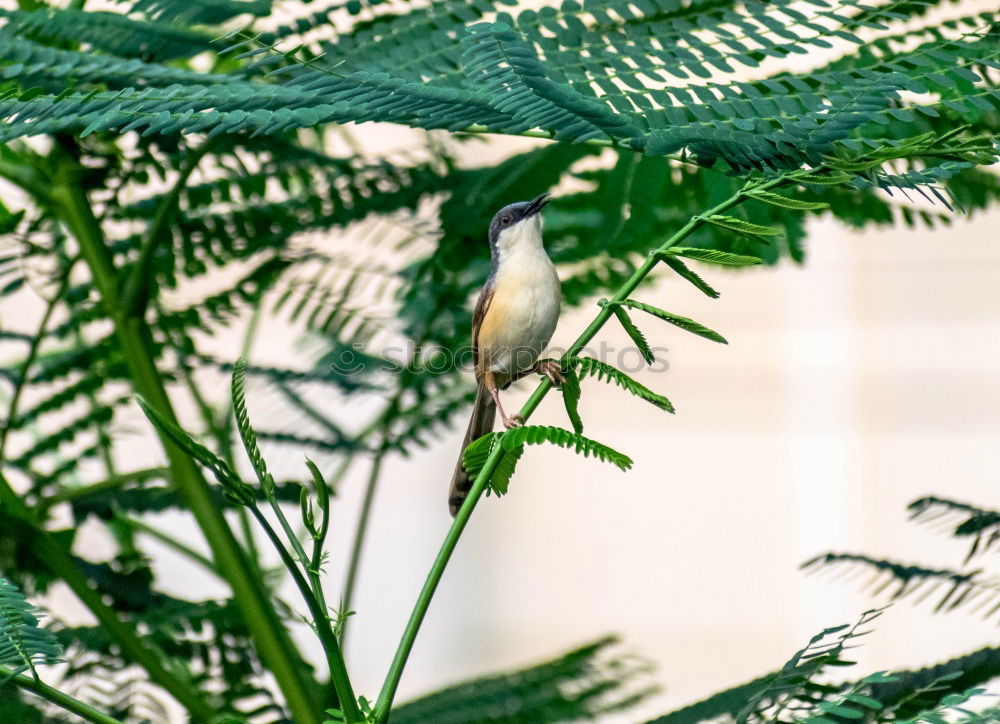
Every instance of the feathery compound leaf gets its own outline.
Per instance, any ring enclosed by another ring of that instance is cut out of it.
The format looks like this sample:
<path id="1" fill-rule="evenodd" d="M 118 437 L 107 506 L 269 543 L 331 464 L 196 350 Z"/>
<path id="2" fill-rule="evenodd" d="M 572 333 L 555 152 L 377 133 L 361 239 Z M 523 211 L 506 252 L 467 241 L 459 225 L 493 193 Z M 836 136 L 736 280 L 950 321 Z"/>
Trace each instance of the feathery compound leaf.
<path id="1" fill-rule="evenodd" d="M 703 293 L 711 298 L 715 299 L 719 298 L 720 293 L 710 286 L 703 278 L 688 267 L 678 258 L 667 255 L 662 255 L 661 260 L 680 276 L 688 281 Z"/>
<path id="2" fill-rule="evenodd" d="M 577 357 L 569 361 L 569 366 L 575 366 L 581 375 L 587 375 L 595 377 L 599 380 L 613 383 L 634 395 L 651 403 L 661 409 L 671 413 L 675 411 L 673 406 L 667 398 L 653 392 L 624 372 L 611 365 L 590 357 Z"/>
<path id="3" fill-rule="evenodd" d="M 749 266 L 762 264 L 763 260 L 755 256 L 736 254 L 718 250 L 693 247 L 675 247 L 664 253 L 663 260 L 669 264 L 672 256 L 680 256 L 707 263 L 725 266 Z"/>
<path id="4" fill-rule="evenodd" d="M 500 496 L 507 494 L 509 488 L 509 483 L 514 473 L 518 461 L 522 455 L 524 450 L 523 446 L 505 452 L 500 459 L 497 464 L 493 474 L 490 479 L 490 488 L 495 495 Z"/>
<path id="5" fill-rule="evenodd" d="M 136 400 L 149 420 L 166 436 L 191 457 L 211 471 L 223 488 L 223 492 L 232 502 L 242 505 L 251 505 L 255 502 L 252 489 L 240 480 L 234 471 L 221 459 L 209 450 L 191 438 L 185 431 L 166 419 L 141 396 L 137 395 Z"/>
<path id="6" fill-rule="evenodd" d="M 728 344 L 727 340 L 716 332 L 688 318 L 673 314 L 647 304 L 630 299 L 628 299 L 621 303 L 626 306 L 646 312 L 680 328 L 707 339 L 724 344 Z"/>
<path id="7" fill-rule="evenodd" d="M 37 615 L 37 609 L 29 603 L 19 589 L 7 579 L 0 575 L 0 665 L 12 668 L 16 674 L 29 669 L 34 673 L 36 664 L 59 663 L 62 650 L 53 633 L 40 627 Z"/>
<path id="8" fill-rule="evenodd" d="M 571 449 L 585 457 L 593 456 L 605 462 L 611 463 L 624 471 L 632 467 L 633 461 L 627 456 L 599 442 L 564 429 L 550 426 L 534 426 L 526 425 L 501 433 L 501 445 L 505 451 L 511 451 L 524 445 L 534 445 L 548 443 Z"/>
<path id="9" fill-rule="evenodd" d="M 974 686 L 984 685 L 1000 674 L 1000 647 L 988 647 L 935 665 L 915 670 L 893 670 L 890 676 L 882 676 L 875 680 L 870 675 L 863 680 L 867 685 L 867 702 L 876 702 L 878 710 L 890 713 L 897 719 L 905 719 L 929 708 L 937 706 L 948 696 L 961 693 Z M 851 689 L 853 684 L 845 683 L 837 687 L 843 690 Z M 865 704 L 853 696 L 847 696 L 853 702 Z"/>
<path id="10" fill-rule="evenodd" d="M 882 614 L 884 609 L 866 611 L 855 624 L 828 628 L 813 636 L 805 647 L 794 654 L 779 671 L 771 675 L 751 698 L 736 717 L 737 724 L 746 724 L 750 721 L 775 721 L 782 711 L 800 711 L 814 706 L 823 701 L 829 692 L 829 687 L 814 680 L 829 667 L 847 665 L 842 655 L 852 643 L 869 632 L 865 627 Z"/>
<path id="11" fill-rule="evenodd" d="M 566 411 L 575 432 L 579 434 L 583 432 L 583 423 L 578 410 L 578 405 L 581 395 L 580 381 L 576 371 L 571 368 L 573 361 L 562 370 L 564 380 L 561 386 L 561 391 Z"/>
<path id="12" fill-rule="evenodd" d="M 526 722 L 534 724 L 554 724 L 558 722 L 599 720 L 603 714 L 611 714 L 633 705 L 654 692 L 650 687 L 635 687 L 646 675 L 645 663 L 627 655 L 611 654 L 608 650 L 617 640 L 609 638 L 582 647 L 556 659 L 528 668 L 486 676 L 454 685 L 392 709 L 393 724 L 476 724 Z"/>
<path id="13" fill-rule="evenodd" d="M 471 479 L 475 479 L 485 464 L 487 459 L 499 443 L 499 436 L 503 433 L 491 432 L 470 444 L 463 453 L 463 466 Z M 520 446 L 503 452 L 488 481 L 488 490 L 499 496 L 506 494 L 517 463 L 523 453 L 524 447 Z"/>
<path id="14" fill-rule="evenodd" d="M 624 329 L 636 345 L 637 348 L 647 364 L 652 364 L 655 360 L 653 353 L 644 335 L 632 321 L 626 310 L 619 304 L 613 305 L 613 311 Z"/>
<path id="15" fill-rule="evenodd" d="M 262 486 L 267 487 L 273 487 L 273 479 L 267 469 L 266 464 L 257 444 L 257 436 L 250 422 L 245 402 L 245 381 L 247 366 L 246 358 L 240 357 L 234 365 L 231 381 L 231 393 L 234 413 L 238 431 L 253 468 Z"/>
<path id="16" fill-rule="evenodd" d="M 979 507 L 950 499 L 928 496 L 915 501 L 908 506 L 912 520 L 929 523 L 937 528 L 946 528 L 955 537 L 973 538 L 966 562 L 979 553 L 989 551 L 1000 541 L 1000 512 Z"/>
<path id="17" fill-rule="evenodd" d="M 829 208 L 829 204 L 821 202 L 811 202 L 792 198 L 766 191 L 754 191 L 747 193 L 750 197 L 768 204 L 783 208 L 795 210 L 820 210 Z"/>
<path id="18" fill-rule="evenodd" d="M 716 214 L 705 219 L 708 223 L 746 235 L 752 238 L 771 236 L 776 236 L 782 234 L 781 230 L 774 227 L 766 226 L 749 222 L 744 220 L 729 216 Z"/>
<path id="19" fill-rule="evenodd" d="M 626 470 L 632 466 L 632 460 L 627 456 L 591 439 L 565 429 L 547 426 L 525 426 L 501 432 L 492 432 L 478 439 L 468 446 L 463 454 L 463 466 L 471 479 L 476 477 L 498 445 L 503 449 L 502 455 L 488 482 L 490 490 L 500 496 L 506 493 L 517 462 L 523 453 L 525 445 L 534 445 L 548 443 L 573 450 L 585 457 L 592 456 Z"/>
<path id="20" fill-rule="evenodd" d="M 805 562 L 801 567 L 811 572 L 828 570 L 840 573 L 845 570 L 865 570 L 874 574 L 865 581 L 865 587 L 875 593 L 881 594 L 887 592 L 889 597 L 894 600 L 910 597 L 921 603 L 929 600 L 934 601 L 934 611 L 952 611 L 962 608 L 982 614 L 984 618 L 993 618 L 1000 609 L 997 602 L 1000 597 L 1000 583 L 996 579 L 981 575 L 982 571 L 959 571 L 944 569 L 932 569 L 858 554 L 828 553 Z"/>

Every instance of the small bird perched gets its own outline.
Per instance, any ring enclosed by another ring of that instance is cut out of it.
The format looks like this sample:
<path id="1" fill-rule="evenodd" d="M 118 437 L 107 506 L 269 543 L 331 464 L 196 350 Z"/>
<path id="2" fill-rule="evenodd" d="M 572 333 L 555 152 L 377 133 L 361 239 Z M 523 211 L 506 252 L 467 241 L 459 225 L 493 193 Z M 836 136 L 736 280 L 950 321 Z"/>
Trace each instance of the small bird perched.
<path id="1" fill-rule="evenodd" d="M 472 344 L 475 373 L 478 389 L 474 408 L 462 446 L 462 452 L 472 441 L 492 431 L 497 409 L 507 429 L 524 424 L 519 416 L 509 417 L 504 411 L 499 398 L 499 389 L 505 389 L 514 381 L 533 372 L 544 374 L 556 385 L 563 381 L 558 362 L 551 360 L 538 361 L 539 356 L 550 340 L 557 324 L 561 302 L 560 283 L 554 267 L 543 247 L 540 212 L 550 200 L 546 193 L 531 201 L 514 203 L 504 207 L 494 216 L 489 227 L 489 238 L 492 268 L 478 299 L 472 321 Z M 460 453 L 449 493 L 449 507 L 452 517 L 456 515 L 473 483 L 464 470 Z"/>

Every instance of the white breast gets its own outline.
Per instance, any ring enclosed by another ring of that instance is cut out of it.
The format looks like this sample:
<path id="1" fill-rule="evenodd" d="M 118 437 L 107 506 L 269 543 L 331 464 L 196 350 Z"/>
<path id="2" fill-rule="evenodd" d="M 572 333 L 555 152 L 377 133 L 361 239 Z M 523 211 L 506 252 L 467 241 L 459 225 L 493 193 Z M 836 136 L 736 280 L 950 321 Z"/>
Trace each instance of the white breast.
<path id="1" fill-rule="evenodd" d="M 501 315 L 489 350 L 485 350 L 491 371 L 510 374 L 531 369 L 554 334 L 560 311 L 561 295 L 559 281 L 554 267 L 542 248 L 536 247 L 519 249 L 505 258 L 498 271 L 494 288 L 494 301 L 489 312 L 495 311 Z"/>

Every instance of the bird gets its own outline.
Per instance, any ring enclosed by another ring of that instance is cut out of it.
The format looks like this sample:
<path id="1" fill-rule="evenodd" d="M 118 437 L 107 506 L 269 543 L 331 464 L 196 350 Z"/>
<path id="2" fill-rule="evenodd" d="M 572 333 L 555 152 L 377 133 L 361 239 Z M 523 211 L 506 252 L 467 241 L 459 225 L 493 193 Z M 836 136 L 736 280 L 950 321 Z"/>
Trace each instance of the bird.
<path id="1" fill-rule="evenodd" d="M 541 212 L 551 199 L 547 193 L 532 200 L 509 204 L 498 211 L 490 222 L 488 234 L 492 266 L 475 308 L 472 323 L 472 348 L 477 391 L 475 402 L 453 477 L 449 494 L 449 511 L 455 517 L 473 485 L 462 464 L 462 451 L 475 440 L 492 431 L 497 410 L 507 430 L 524 423 L 520 416 L 507 416 L 500 401 L 499 392 L 521 377 L 537 372 L 546 376 L 556 386 L 563 382 L 560 364 L 554 360 L 538 360 L 557 327 L 561 304 L 560 282 L 554 266 L 543 246 Z"/>

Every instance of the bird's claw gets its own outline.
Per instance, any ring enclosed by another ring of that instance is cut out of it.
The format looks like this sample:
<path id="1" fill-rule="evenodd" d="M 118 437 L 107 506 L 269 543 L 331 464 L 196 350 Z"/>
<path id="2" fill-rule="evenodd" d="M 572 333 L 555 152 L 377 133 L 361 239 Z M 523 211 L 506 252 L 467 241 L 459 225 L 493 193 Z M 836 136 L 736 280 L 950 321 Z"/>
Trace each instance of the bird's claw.
<path id="1" fill-rule="evenodd" d="M 538 363 L 537 368 L 538 372 L 547 377 L 552 384 L 557 387 L 561 386 L 565 380 L 560 363 L 555 360 L 543 360 Z"/>
<path id="2" fill-rule="evenodd" d="M 504 427 L 508 430 L 523 426 L 525 422 L 524 416 L 516 414 L 510 417 L 504 417 L 503 420 Z"/>

